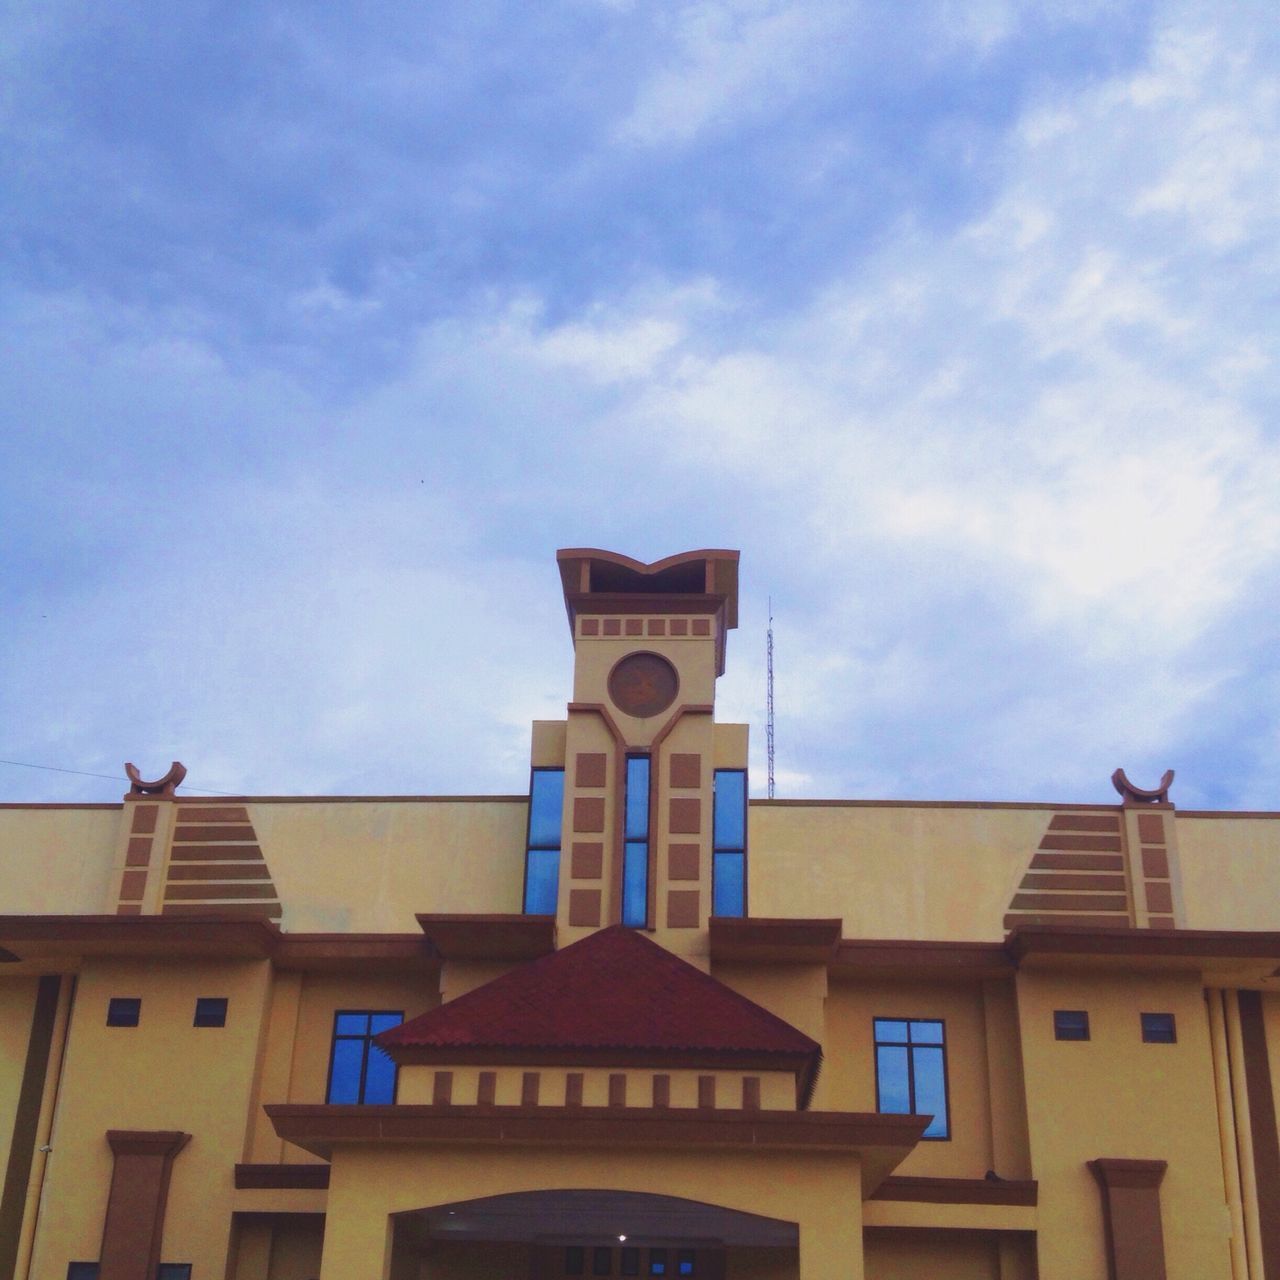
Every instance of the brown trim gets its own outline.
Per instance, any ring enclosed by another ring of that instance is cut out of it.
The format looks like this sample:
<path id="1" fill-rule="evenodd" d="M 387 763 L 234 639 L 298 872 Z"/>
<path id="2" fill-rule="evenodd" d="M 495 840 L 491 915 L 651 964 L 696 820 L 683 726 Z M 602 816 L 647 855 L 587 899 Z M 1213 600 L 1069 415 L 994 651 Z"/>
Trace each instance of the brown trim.
<path id="1" fill-rule="evenodd" d="M 689 615 L 715 615 L 724 608 L 724 597 L 713 594 L 637 593 L 572 593 L 565 598 L 576 616 L 633 615 L 638 614 Z"/>
<path id="2" fill-rule="evenodd" d="M 497 1072 L 492 1071 L 481 1071 L 478 1076 L 477 1099 L 477 1105 L 489 1107 L 495 1105 L 496 1101 Z"/>
<path id="3" fill-rule="evenodd" d="M 1034 1206 L 1038 1203 L 1038 1183 L 1033 1180 L 977 1179 L 934 1177 L 891 1176 L 868 1198 L 878 1200 L 946 1204 L 962 1204 Z"/>
<path id="4" fill-rule="evenodd" d="M 566 1076 L 565 1103 L 566 1108 L 580 1109 L 583 1105 L 584 1074 L 580 1072 L 569 1072 Z"/>
<path id="5" fill-rule="evenodd" d="M 1280 932 L 1257 932 L 1194 930 L 1153 931 L 1110 928 L 1097 929 L 1063 924 L 1055 927 L 1034 927 L 1021 924 L 1013 930 L 1006 943 L 1010 956 L 1017 962 L 1030 955 L 1152 956 L 1161 957 L 1280 959 Z"/>
<path id="6" fill-rule="evenodd" d="M 734 1071 L 751 1070 L 805 1073 L 813 1068 L 816 1052 L 709 1049 L 654 1049 L 639 1045 L 631 1047 L 537 1046 L 503 1046 L 390 1044 L 385 1050 L 400 1065 L 566 1067 L 661 1069 L 680 1069 L 709 1068 Z"/>
<path id="7" fill-rule="evenodd" d="M 1074 831 L 1119 833 L 1121 818 L 1120 813 L 1111 813 L 1103 815 L 1054 815 L 1049 826 L 1049 831 Z"/>
<path id="8" fill-rule="evenodd" d="M 1027 911 L 1021 914 L 1015 913 L 1005 914 L 1002 923 L 1006 930 L 1015 931 L 1025 926 L 1047 928 L 1058 926 L 1077 926 L 1100 932 L 1133 928 L 1132 921 L 1127 913 L 1091 914 L 1075 911 L 1051 911 L 1033 912 Z"/>
<path id="9" fill-rule="evenodd" d="M 254 905 L 183 903 L 164 902 L 161 909 L 162 915 L 173 916 L 207 915 L 214 912 L 225 917 L 277 919 L 282 916 L 282 908 L 278 902 L 266 902 Z"/>
<path id="10" fill-rule="evenodd" d="M 713 961 L 788 961 L 804 963 L 825 963 L 834 957 L 840 942 L 843 923 L 841 918 L 811 919 L 712 917 L 709 922 L 710 953 Z"/>
<path id="11" fill-rule="evenodd" d="M 1227 819 L 1280 820 L 1280 811 L 1203 811 L 1178 809 L 1178 820 L 1184 820 L 1189 818 L 1202 819 Z"/>
<path id="12" fill-rule="evenodd" d="M 38 978 L 27 1047 L 10 1138 L 3 1188 L 0 1192 L 0 1279 L 9 1280 L 15 1275 L 18 1247 L 38 1132 L 39 1118 L 49 1064 L 62 979 L 55 974 Z"/>
<path id="13" fill-rule="evenodd" d="M 749 801 L 752 806 L 785 808 L 789 807 L 808 808 L 857 808 L 958 809 L 1037 811 L 1048 813 L 1065 812 L 1097 812 L 1101 808 L 1113 808 L 1099 805 L 1044 802 L 1009 802 L 987 801 L 861 799 L 770 799 L 759 798 Z M 1120 812 L 1122 806 L 1114 806 L 1115 812 Z"/>
<path id="14" fill-rule="evenodd" d="M 1265 1274 L 1269 1277 L 1280 1277 L 1280 1136 L 1277 1132 L 1277 1120 L 1261 993 L 1255 990 L 1240 990 L 1238 1000 L 1246 1086 L 1249 1108 L 1260 1231 Z"/>
<path id="15" fill-rule="evenodd" d="M 838 975 L 900 975 L 963 979 L 979 979 L 1012 976 L 1016 966 L 1003 944 L 942 941 L 843 939 L 838 945 L 831 968 Z"/>
<path id="16" fill-rule="evenodd" d="M 428 970 L 438 967 L 438 958 L 432 953 L 428 939 L 416 934 L 329 934 L 284 934 L 280 936 L 272 958 L 277 969 L 318 972 L 358 968 L 363 974 L 373 971 Z"/>
<path id="17" fill-rule="evenodd" d="M 614 748 L 613 819 L 608 833 L 612 846 L 606 850 L 607 860 L 611 873 L 605 917 L 606 925 L 621 922 L 624 830 L 624 803 L 626 776 L 627 741 L 609 710 L 604 704 L 571 702 L 567 706 L 568 714 L 594 714 L 599 716 L 613 740 Z M 570 619 L 572 628 L 573 616 L 571 612 Z"/>
<path id="18" fill-rule="evenodd" d="M 437 1106 L 447 1106 L 451 1103 L 453 1083 L 453 1072 L 439 1070 L 434 1073 L 432 1091 L 432 1105 Z"/>
<path id="19" fill-rule="evenodd" d="M 1077 873 L 1063 872 L 1059 873 L 1045 872 L 1038 873 L 1028 872 L 1023 878 L 1021 887 L 1025 890 L 1036 892 L 1047 891 L 1096 891 L 1125 893 L 1126 889 L 1125 877 L 1118 873 Z"/>
<path id="20" fill-rule="evenodd" d="M 655 1074 L 652 1079 L 652 1104 L 655 1109 L 663 1109 L 670 1107 L 670 1074 Z"/>
<path id="21" fill-rule="evenodd" d="M 228 824 L 223 825 L 181 824 L 176 826 L 173 836 L 173 843 L 242 842 L 253 842 L 258 839 L 252 823 L 238 825 Z"/>
<path id="22" fill-rule="evenodd" d="M 270 880 L 270 873 L 265 863 L 253 862 L 240 863 L 232 862 L 210 864 L 170 865 L 168 869 L 168 879 L 169 883 L 191 881 L 221 881 Z"/>
<path id="23" fill-rule="evenodd" d="M 623 1073 L 610 1073 L 608 1081 L 608 1104 L 610 1108 L 625 1108 L 627 1104 L 627 1075 Z"/>
<path id="24" fill-rule="evenodd" d="M 280 936 L 278 927 L 263 920 L 232 919 L 218 909 L 202 907 L 199 918 L 173 919 L 154 916 L 126 917 L 110 915 L 30 916 L 0 916 L 0 945 L 28 960 L 45 956 L 86 955 L 166 955 L 229 956 L 235 958 L 268 958 Z"/>
<path id="25" fill-rule="evenodd" d="M 171 850 L 171 861 L 179 863 L 211 861 L 231 862 L 240 861 L 257 861 L 263 857 L 260 847 L 255 844 L 194 844 L 190 845 L 174 845 Z"/>
<path id="26" fill-rule="evenodd" d="M 1122 842 L 1119 835 L 1096 835 L 1073 833 L 1048 833 L 1041 838 L 1038 848 L 1042 850 L 1054 850 L 1078 852 L 1122 852 Z"/>
<path id="27" fill-rule="evenodd" d="M 761 1107 L 761 1082 L 759 1076 L 745 1076 L 742 1080 L 742 1107 L 744 1111 L 759 1111 Z"/>
<path id="28" fill-rule="evenodd" d="M 1102 1203 L 1109 1280 L 1167 1280 L 1159 1195 L 1159 1188 L 1167 1168 L 1166 1161 L 1156 1160 L 1100 1158 L 1087 1162 L 1099 1186 Z"/>
<path id="29" fill-rule="evenodd" d="M 1112 894 L 1062 893 L 1020 893 L 1015 894 L 1010 905 L 1010 910 L 1103 912 L 1112 911 L 1123 914 L 1129 908 L 1125 893 Z"/>
<path id="30" fill-rule="evenodd" d="M 159 1261 L 168 1191 L 173 1160 L 191 1138 L 189 1134 L 178 1131 L 131 1131 L 109 1130 L 105 1136 L 115 1156 L 99 1257 L 99 1280 L 135 1280 L 139 1276 L 154 1275 Z"/>
<path id="31" fill-rule="evenodd" d="M 555 949 L 555 916 L 549 915 L 446 913 L 416 914 L 415 919 L 437 953 L 444 959 L 528 960 L 549 954 Z"/>
<path id="32" fill-rule="evenodd" d="M 1036 852 L 1029 865 L 1031 870 L 1043 869 L 1059 871 L 1103 871 L 1124 872 L 1124 857 L 1119 854 L 1089 854 Z"/>
<path id="33" fill-rule="evenodd" d="M 330 1182 L 330 1165 L 324 1164 L 290 1163 L 286 1164 L 239 1163 L 234 1166 L 234 1187 L 239 1190 L 327 1190 Z"/>
<path id="34" fill-rule="evenodd" d="M 541 1078 L 541 1073 L 527 1071 L 522 1073 L 521 1106 L 537 1106 L 539 1101 Z"/>
<path id="35" fill-rule="evenodd" d="M 497 1107 L 493 1108 L 377 1105 L 345 1106 L 270 1104 L 264 1108 L 279 1136 L 327 1159 L 337 1144 L 374 1143 L 594 1146 L 608 1149 L 702 1146 L 748 1150 L 846 1150 L 871 1147 L 909 1151 L 918 1143 L 930 1117 L 871 1113 L 672 1109 L 658 1114 L 650 1107 L 582 1107 L 569 1117 L 561 1107 Z"/>
<path id="36" fill-rule="evenodd" d="M 712 1075 L 699 1075 L 698 1080 L 698 1108 L 715 1110 L 716 1104 L 716 1077 Z"/>
<path id="37" fill-rule="evenodd" d="M 218 882 L 175 883 L 166 885 L 165 901 L 270 899 L 278 902 L 275 886 L 271 883 L 239 883 L 233 880 Z"/>
<path id="38" fill-rule="evenodd" d="M 204 802 L 194 804 L 188 803 L 181 808 L 182 821 L 190 822 L 233 823 L 249 824 L 250 820 L 247 810 L 243 805 L 218 805 Z"/>

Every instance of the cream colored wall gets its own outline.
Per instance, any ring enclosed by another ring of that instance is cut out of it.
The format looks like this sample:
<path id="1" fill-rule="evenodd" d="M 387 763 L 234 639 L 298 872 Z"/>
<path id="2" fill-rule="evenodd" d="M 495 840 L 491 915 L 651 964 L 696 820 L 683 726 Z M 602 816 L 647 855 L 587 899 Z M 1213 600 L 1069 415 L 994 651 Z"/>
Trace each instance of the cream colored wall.
<path id="1" fill-rule="evenodd" d="M 479 1078 L 482 1070 L 495 1072 L 495 1105 L 519 1105 L 522 1097 L 523 1071 L 536 1070 L 540 1075 L 539 1105 L 564 1106 L 569 1068 L 407 1065 L 399 1071 L 398 1101 L 405 1104 L 429 1104 L 433 1100 L 436 1071 L 451 1072 L 451 1102 L 456 1105 L 472 1105 L 478 1102 Z M 654 1075 L 668 1075 L 671 1108 L 696 1108 L 699 1104 L 699 1077 L 709 1074 L 716 1082 L 717 1107 L 733 1108 L 742 1106 L 743 1078 L 759 1079 L 762 1110 L 794 1110 L 796 1099 L 794 1075 L 784 1072 L 748 1071 L 721 1071 L 622 1069 L 627 1078 L 627 1107 L 646 1107 L 652 1104 Z M 610 1076 L 620 1068 L 572 1068 L 583 1077 L 583 1106 L 609 1106 Z"/>
<path id="2" fill-rule="evenodd" d="M 513 1192 L 595 1187 L 671 1195 L 798 1223 L 800 1232 L 799 1280 L 862 1280 L 861 1174 L 858 1156 L 849 1153 L 809 1152 L 799 1161 L 794 1154 L 741 1150 L 628 1150 L 622 1158 L 616 1152 L 592 1149 L 491 1147 L 480 1152 L 450 1147 L 391 1147 L 380 1149 L 341 1146 L 333 1157 L 322 1280 L 383 1280 L 388 1250 L 388 1215 L 439 1204 Z"/>
<path id="3" fill-rule="evenodd" d="M 284 908 L 282 927 L 291 931 L 344 932 L 419 932 L 414 913 L 455 912 L 520 912 L 528 801 L 396 801 L 357 802 L 249 803 L 249 813 Z"/>
<path id="4" fill-rule="evenodd" d="M 1100 1194 L 1085 1161 L 1105 1157 L 1167 1160 L 1169 1168 L 1160 1191 L 1168 1280 L 1228 1280 L 1227 1219 L 1215 1106 L 1206 1008 L 1199 976 L 1024 970 L 1017 980 L 1029 1112 L 1032 1171 L 1040 1186 L 1039 1241 L 1041 1280 L 1106 1280 Z M 1059 1042 L 1053 1036 L 1054 1009 L 1087 1010 L 1092 1038 L 1086 1042 Z M 1178 1038 L 1177 1044 L 1147 1044 L 1141 1040 L 1139 1012 L 1173 1012 Z"/>
<path id="5" fill-rule="evenodd" d="M 1257 818 L 1240 817 L 1202 818 L 1177 815 L 1176 826 L 1188 927 L 1198 929 L 1257 930 L 1272 931 L 1280 928 L 1280 815 Z"/>
<path id="6" fill-rule="evenodd" d="M 833 981 L 827 1000 L 827 1032 L 824 1044 L 825 1105 L 836 1110 L 874 1112 L 877 1108 L 873 1019 L 877 1018 L 940 1019 L 944 1020 L 951 1136 L 948 1140 L 923 1140 L 895 1172 L 899 1175 L 980 1178 L 992 1167 L 991 1113 L 981 985 Z"/>
<path id="7" fill-rule="evenodd" d="M 12 1134 L 28 1049 L 38 983 L 36 978 L 0 978 L 0 1171 L 6 1168 L 11 1148 Z"/>
<path id="8" fill-rule="evenodd" d="M 621 658 L 632 652 L 652 652 L 666 658 L 677 670 L 680 682 L 675 705 L 712 704 L 715 692 L 715 643 L 713 638 L 693 637 L 684 638 L 637 636 L 584 638 L 579 636 L 575 648 L 573 698 L 574 702 L 603 703 L 609 706 L 630 746 L 642 748 L 662 726 L 666 714 L 640 719 L 626 716 L 611 705 L 607 690 L 608 675 Z"/>
<path id="9" fill-rule="evenodd" d="M 1003 916 L 1051 816 L 1050 808 L 1013 809 L 863 805 L 810 805 L 800 802 L 753 801 L 749 807 L 749 889 L 752 915 L 843 919 L 845 937 L 977 940 L 998 940 L 1004 937 Z"/>
<path id="10" fill-rule="evenodd" d="M 108 904 L 114 853 L 122 805 L 98 807 L 0 807 L 0 914 L 92 914 L 114 909 L 114 903 Z"/>
<path id="11" fill-rule="evenodd" d="M 190 962 L 177 965 L 119 961 L 99 963 L 79 976 L 37 1239 L 33 1280 L 65 1280 L 67 1261 L 97 1258 L 113 1164 L 105 1134 L 109 1129 L 182 1130 L 193 1136 L 174 1161 L 162 1253 L 164 1260 L 203 1262 L 226 1257 L 231 1220 L 232 1168 L 242 1157 L 261 1024 L 268 988 L 267 966 L 260 962 Z M 228 997 L 227 1025 L 221 1029 L 191 1026 L 196 995 Z M 112 1028 L 104 1025 L 110 996 L 141 996 L 141 1020 L 136 1028 Z"/>
<path id="12" fill-rule="evenodd" d="M 963 1239 L 951 1234 L 940 1240 L 914 1233 L 876 1231 L 867 1233 L 864 1243 L 866 1280 L 920 1280 L 923 1276 L 933 1280 L 1001 1280 L 997 1245 L 990 1239 Z"/>

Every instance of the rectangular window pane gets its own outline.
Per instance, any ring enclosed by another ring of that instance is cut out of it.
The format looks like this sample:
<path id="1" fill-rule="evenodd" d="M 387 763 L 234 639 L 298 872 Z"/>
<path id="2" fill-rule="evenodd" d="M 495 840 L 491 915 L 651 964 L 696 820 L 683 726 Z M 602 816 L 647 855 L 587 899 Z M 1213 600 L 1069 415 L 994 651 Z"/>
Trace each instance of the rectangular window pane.
<path id="1" fill-rule="evenodd" d="M 395 1099 L 396 1077 L 396 1066 L 390 1057 L 375 1044 L 370 1043 L 367 1058 L 364 1097 L 360 1100 L 367 1104 L 380 1103 L 393 1103 Z"/>
<path id="2" fill-rule="evenodd" d="M 366 1041 L 362 1038 L 335 1038 L 333 1045 L 331 1075 L 327 1102 L 331 1104 L 357 1103 L 361 1100 L 360 1095 L 361 1072 Z"/>
<path id="3" fill-rule="evenodd" d="M 196 1001 L 193 1023 L 195 1027 L 204 1027 L 219 1028 L 225 1026 L 228 1000 L 226 998 L 212 997 L 199 997 Z"/>
<path id="4" fill-rule="evenodd" d="M 564 771 L 557 769 L 539 769 L 532 772 L 531 783 L 529 834 L 529 846 L 560 846 L 561 835 L 564 781 Z"/>
<path id="5" fill-rule="evenodd" d="M 647 917 L 648 845 L 642 842 L 629 842 L 625 845 L 624 860 L 623 910 L 623 924 L 632 927 L 644 927 Z"/>
<path id="6" fill-rule="evenodd" d="M 117 1027 L 134 1027 L 139 1026 L 141 998 L 129 997 L 114 997 L 109 1000 L 106 1022 L 106 1026 Z"/>
<path id="7" fill-rule="evenodd" d="M 399 1012 L 377 1012 L 369 1015 L 370 1030 L 372 1034 L 377 1034 L 399 1025 L 403 1022 L 403 1014 Z"/>
<path id="8" fill-rule="evenodd" d="M 745 910 L 744 855 L 740 852 L 716 852 L 713 856 L 714 863 L 713 886 L 713 915 L 723 917 L 742 917 Z"/>
<path id="9" fill-rule="evenodd" d="M 156 1280 L 190 1280 L 192 1268 L 191 1264 L 160 1263 L 157 1269 Z"/>
<path id="10" fill-rule="evenodd" d="M 882 1045 L 877 1047 L 877 1110 L 883 1113 L 907 1114 L 911 1112 L 908 1070 L 908 1048 Z"/>
<path id="11" fill-rule="evenodd" d="M 1170 1013 L 1141 1013 L 1142 1040 L 1148 1043 L 1176 1043 L 1176 1031 L 1174 1015 Z"/>
<path id="12" fill-rule="evenodd" d="M 914 1044 L 932 1044 L 941 1045 L 943 1041 L 943 1025 L 941 1021 L 921 1020 L 912 1020 L 909 1025 L 910 1040 Z"/>
<path id="13" fill-rule="evenodd" d="M 1062 1041 L 1088 1041 L 1090 1037 L 1088 1012 L 1079 1010 L 1056 1010 L 1054 1014 L 1054 1030 L 1056 1039 Z"/>
<path id="14" fill-rule="evenodd" d="M 694 1250 L 682 1250 L 678 1252 L 677 1274 L 683 1276 L 692 1276 L 696 1274 L 696 1254 Z"/>
<path id="15" fill-rule="evenodd" d="M 581 1246 L 568 1246 L 565 1251 L 564 1272 L 565 1276 L 579 1276 L 584 1274 L 585 1260 L 585 1249 Z"/>
<path id="16" fill-rule="evenodd" d="M 528 853 L 525 893 L 524 912 L 528 914 L 555 915 L 557 904 L 560 853 L 558 849 L 531 849 Z"/>
<path id="17" fill-rule="evenodd" d="M 718 770 L 715 774 L 714 797 L 714 848 L 719 849 L 745 849 L 745 827 L 746 772 L 741 770 Z"/>
<path id="18" fill-rule="evenodd" d="M 625 1276 L 640 1276 L 640 1248 L 628 1247 L 621 1250 L 621 1260 L 620 1275 Z"/>
<path id="19" fill-rule="evenodd" d="M 888 1042 L 903 1044 L 908 1042 L 907 1021 L 876 1019 L 874 1023 L 875 1035 L 875 1040 L 877 1044 Z"/>
<path id="20" fill-rule="evenodd" d="M 340 1012 L 336 1014 L 335 1025 L 335 1035 L 351 1035 L 362 1036 L 368 1033 L 369 1027 L 369 1015 L 365 1012 Z"/>
<path id="21" fill-rule="evenodd" d="M 612 1250 L 608 1248 L 598 1247 L 593 1249 L 593 1258 L 592 1275 L 597 1276 L 610 1276 L 612 1272 Z"/>
<path id="22" fill-rule="evenodd" d="M 626 798 L 625 805 L 625 837 L 629 840 L 646 840 L 648 835 L 650 787 L 650 761 L 648 757 L 629 757 L 627 762 Z"/>
<path id="23" fill-rule="evenodd" d="M 667 1249 L 650 1249 L 649 1254 L 649 1275 L 667 1275 Z"/>
<path id="24" fill-rule="evenodd" d="M 934 1116 L 924 1134 L 925 1138 L 944 1138 L 948 1136 L 948 1129 L 943 1050 L 939 1048 L 916 1048 L 911 1051 L 913 1057 L 915 1096 L 915 1114 Z"/>
<path id="25" fill-rule="evenodd" d="M 98 1280 L 99 1272 L 99 1264 L 95 1262 L 69 1262 L 67 1272 L 67 1280 Z"/>

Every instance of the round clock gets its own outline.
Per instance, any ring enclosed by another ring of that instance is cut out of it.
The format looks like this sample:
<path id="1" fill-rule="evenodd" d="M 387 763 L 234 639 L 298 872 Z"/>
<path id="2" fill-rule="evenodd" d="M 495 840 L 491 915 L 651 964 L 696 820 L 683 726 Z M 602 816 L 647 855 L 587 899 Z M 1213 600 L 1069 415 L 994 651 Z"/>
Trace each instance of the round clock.
<path id="1" fill-rule="evenodd" d="M 633 717 L 644 718 L 658 714 L 670 707 L 675 699 L 679 683 L 675 668 L 664 658 L 651 652 L 640 652 L 627 655 L 615 665 L 608 678 L 608 689 L 610 697 L 619 710 Z"/>

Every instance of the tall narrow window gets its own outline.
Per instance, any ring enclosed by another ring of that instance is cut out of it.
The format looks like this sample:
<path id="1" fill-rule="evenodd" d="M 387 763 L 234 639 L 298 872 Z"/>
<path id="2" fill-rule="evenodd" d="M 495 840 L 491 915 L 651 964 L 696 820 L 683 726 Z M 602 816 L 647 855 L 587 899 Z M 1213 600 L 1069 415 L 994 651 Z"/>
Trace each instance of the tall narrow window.
<path id="1" fill-rule="evenodd" d="M 717 770 L 714 775 L 713 872 L 713 916 L 742 917 L 746 911 L 746 817 L 747 805 L 746 772 L 742 770 Z"/>
<path id="2" fill-rule="evenodd" d="M 927 1139 L 947 1139 L 949 1135 L 944 1028 L 942 1020 L 901 1020 L 876 1018 L 874 1022 L 877 1092 L 877 1109 L 883 1113 L 931 1115 L 932 1119 L 922 1136 Z"/>
<path id="3" fill-rule="evenodd" d="M 650 760 L 648 756 L 632 756 L 627 759 L 624 831 L 624 853 L 622 923 L 632 927 L 643 927 L 647 924 L 648 902 L 650 775 Z"/>
<path id="4" fill-rule="evenodd" d="M 557 908 L 558 882 L 561 850 L 562 815 L 564 791 L 564 769 L 533 769 L 531 780 L 526 865 L 523 909 L 526 914 L 555 915 Z"/>
<path id="5" fill-rule="evenodd" d="M 335 1013 L 334 1027 L 326 1101 L 331 1104 L 376 1103 L 391 1103 L 395 1101 L 397 1069 L 391 1058 L 372 1041 L 374 1036 L 403 1022 L 403 1012 L 346 1010 Z"/>

